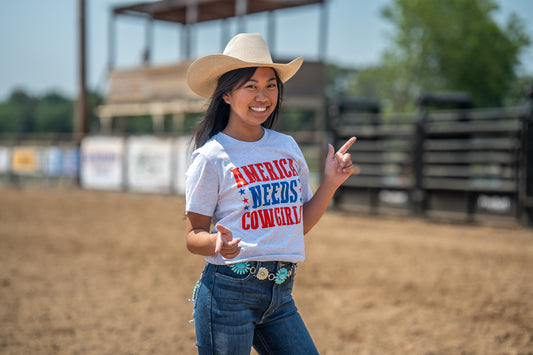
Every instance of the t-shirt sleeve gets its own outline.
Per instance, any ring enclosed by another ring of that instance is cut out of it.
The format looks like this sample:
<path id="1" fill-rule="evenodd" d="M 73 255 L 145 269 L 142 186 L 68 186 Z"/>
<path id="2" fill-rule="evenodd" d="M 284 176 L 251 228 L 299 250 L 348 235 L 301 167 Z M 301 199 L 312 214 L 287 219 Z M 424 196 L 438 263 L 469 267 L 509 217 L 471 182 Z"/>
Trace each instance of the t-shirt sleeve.
<path id="1" fill-rule="evenodd" d="M 213 216 L 216 208 L 218 198 L 219 186 L 218 176 L 216 168 L 208 158 L 201 154 L 198 154 L 192 157 L 192 162 L 187 171 L 186 176 L 186 212 L 192 212 L 208 216 Z"/>

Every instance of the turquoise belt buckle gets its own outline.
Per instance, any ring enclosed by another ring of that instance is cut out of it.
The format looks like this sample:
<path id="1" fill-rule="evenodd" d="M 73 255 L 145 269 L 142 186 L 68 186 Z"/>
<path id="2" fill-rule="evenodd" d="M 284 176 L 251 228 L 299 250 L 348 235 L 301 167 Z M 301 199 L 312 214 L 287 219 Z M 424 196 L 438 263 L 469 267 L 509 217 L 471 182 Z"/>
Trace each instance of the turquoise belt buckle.
<path id="1" fill-rule="evenodd" d="M 228 265 L 233 272 L 238 275 L 244 275 L 249 272 L 253 274 L 257 279 L 262 280 L 266 280 L 273 281 L 279 285 L 283 284 L 293 273 L 295 268 L 294 264 L 289 271 L 286 267 L 279 268 L 276 273 L 270 273 L 266 267 L 260 267 L 257 271 L 255 267 L 251 267 L 249 262 L 245 261 L 232 264 Z"/>
<path id="2" fill-rule="evenodd" d="M 250 271 L 250 267 L 249 263 L 245 261 L 246 262 L 241 262 L 229 265 L 230 269 L 235 273 L 239 275 L 243 275 L 249 272 Z"/>

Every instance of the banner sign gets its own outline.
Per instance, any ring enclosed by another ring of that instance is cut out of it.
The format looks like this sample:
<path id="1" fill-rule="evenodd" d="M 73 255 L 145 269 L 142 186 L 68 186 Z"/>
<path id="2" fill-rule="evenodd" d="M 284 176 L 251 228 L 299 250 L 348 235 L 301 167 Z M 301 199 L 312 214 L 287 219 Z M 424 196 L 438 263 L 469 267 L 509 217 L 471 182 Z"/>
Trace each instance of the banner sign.
<path id="1" fill-rule="evenodd" d="M 81 148 L 81 173 L 80 177 L 81 185 L 86 188 L 102 189 L 107 190 L 120 190 L 123 186 L 123 177 L 124 139 L 119 137 L 94 136 L 85 138 L 82 143 Z"/>
<path id="2" fill-rule="evenodd" d="M 0 174 L 5 174 L 9 173 L 11 165 L 11 152 L 10 148 L 4 146 L 0 146 Z"/>
<path id="3" fill-rule="evenodd" d="M 62 150 L 62 158 L 61 171 L 61 175 L 65 177 L 70 177 L 74 178 L 74 177 L 78 176 L 79 172 L 80 158 L 79 149 L 76 147 L 64 147 Z"/>
<path id="4" fill-rule="evenodd" d="M 62 156 L 61 151 L 59 147 L 52 146 L 45 149 L 44 152 L 44 170 L 45 174 L 49 176 L 56 177 L 60 175 L 61 171 Z"/>
<path id="5" fill-rule="evenodd" d="M 127 141 L 127 186 L 130 190 L 145 192 L 170 192 L 172 179 L 172 140 L 168 139 L 162 139 L 155 137 L 146 136 L 144 137 L 130 137 Z"/>
<path id="6" fill-rule="evenodd" d="M 174 191 L 178 194 L 185 195 L 185 175 L 190 162 L 190 157 L 192 153 L 191 136 L 185 136 L 176 138 L 174 145 L 175 156 L 174 175 Z"/>
<path id="7" fill-rule="evenodd" d="M 40 151 L 35 147 L 26 147 L 22 146 L 20 147 L 14 147 L 12 153 L 12 166 L 11 166 L 13 173 L 17 174 L 26 175 L 35 175 L 39 173 L 41 169 L 41 162 Z"/>
<path id="8" fill-rule="evenodd" d="M 77 147 L 61 147 L 53 146 L 47 148 L 44 152 L 44 170 L 46 175 L 54 177 L 76 177 L 79 170 L 79 153 Z"/>

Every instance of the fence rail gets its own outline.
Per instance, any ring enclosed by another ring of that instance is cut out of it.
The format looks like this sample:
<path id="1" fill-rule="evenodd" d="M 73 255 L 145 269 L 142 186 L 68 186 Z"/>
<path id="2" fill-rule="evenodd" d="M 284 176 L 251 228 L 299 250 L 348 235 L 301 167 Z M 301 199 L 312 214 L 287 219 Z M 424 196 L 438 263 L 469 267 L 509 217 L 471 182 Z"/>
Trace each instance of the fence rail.
<path id="1" fill-rule="evenodd" d="M 357 135 L 358 141 L 351 149 L 352 158 L 360 167 L 360 174 L 349 178 L 335 196 L 335 205 L 375 213 L 409 214 L 427 217 L 442 217 L 472 221 L 486 217 L 493 218 L 499 217 L 516 220 L 526 224 L 533 224 L 533 167 L 532 100 L 522 106 L 509 108 L 473 109 L 462 96 L 449 97 L 433 95 L 420 98 L 417 113 L 405 115 L 381 115 L 379 103 L 363 103 L 359 101 L 338 102 L 331 106 L 331 130 L 337 147 L 350 136 Z"/>

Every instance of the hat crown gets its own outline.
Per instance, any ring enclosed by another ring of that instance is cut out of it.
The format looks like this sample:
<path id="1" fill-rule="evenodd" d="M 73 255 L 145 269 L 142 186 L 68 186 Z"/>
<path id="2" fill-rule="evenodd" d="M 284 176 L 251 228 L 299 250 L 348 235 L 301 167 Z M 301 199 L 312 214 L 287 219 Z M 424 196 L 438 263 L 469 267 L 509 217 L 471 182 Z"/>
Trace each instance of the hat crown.
<path id="1" fill-rule="evenodd" d="M 187 81 L 191 90 L 203 97 L 211 97 L 215 91 L 219 79 L 223 74 L 236 69 L 251 67 L 270 67 L 274 69 L 283 83 L 290 79 L 299 69 L 303 62 L 303 58 L 299 57 L 287 64 L 277 63 L 273 62 L 266 42 L 260 34 L 256 33 L 243 33 L 237 35 L 230 40 L 222 54 L 213 54 L 202 57 L 194 61 L 189 67 L 187 74 Z"/>
<path id="2" fill-rule="evenodd" d="M 233 57 L 246 62 L 272 64 L 273 62 L 266 42 L 260 34 L 256 33 L 241 33 L 232 38 L 224 50 L 223 54 L 229 56 Z"/>

